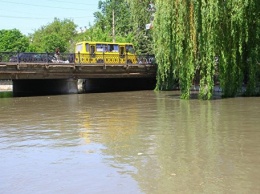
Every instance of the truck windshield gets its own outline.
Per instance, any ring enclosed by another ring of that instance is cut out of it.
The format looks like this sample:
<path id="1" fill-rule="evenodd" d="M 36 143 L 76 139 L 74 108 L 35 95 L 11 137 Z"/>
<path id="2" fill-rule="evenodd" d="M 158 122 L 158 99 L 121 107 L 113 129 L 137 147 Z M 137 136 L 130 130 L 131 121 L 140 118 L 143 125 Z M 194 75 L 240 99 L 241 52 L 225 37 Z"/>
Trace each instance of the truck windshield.
<path id="1" fill-rule="evenodd" d="M 133 46 L 134 45 L 126 45 L 126 51 L 129 53 L 134 54 L 135 52 Z"/>

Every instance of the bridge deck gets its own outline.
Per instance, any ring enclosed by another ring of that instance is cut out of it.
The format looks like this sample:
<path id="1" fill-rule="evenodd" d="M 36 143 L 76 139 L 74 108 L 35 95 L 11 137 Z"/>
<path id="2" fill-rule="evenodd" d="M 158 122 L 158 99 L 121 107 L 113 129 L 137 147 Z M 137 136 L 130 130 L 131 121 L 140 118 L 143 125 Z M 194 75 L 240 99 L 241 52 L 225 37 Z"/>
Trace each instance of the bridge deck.
<path id="1" fill-rule="evenodd" d="M 67 79 L 72 78 L 76 79 L 99 78 L 134 78 L 141 77 L 139 78 L 152 77 L 156 77 L 156 65 L 148 64 L 94 64 L 87 64 L 65 63 L 20 63 L 4 62 L 0 62 L 0 80 L 12 79 Z"/>

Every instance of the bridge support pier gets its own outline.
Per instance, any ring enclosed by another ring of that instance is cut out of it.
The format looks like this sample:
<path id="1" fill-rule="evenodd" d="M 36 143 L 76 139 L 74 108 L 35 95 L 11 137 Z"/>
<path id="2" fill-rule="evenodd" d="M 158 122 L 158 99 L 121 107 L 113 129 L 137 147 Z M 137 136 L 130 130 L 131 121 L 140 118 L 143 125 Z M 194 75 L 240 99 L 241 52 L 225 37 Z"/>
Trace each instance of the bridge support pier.
<path id="1" fill-rule="evenodd" d="M 29 80 L 13 80 L 13 95 L 14 97 L 23 96 L 28 96 L 47 95 L 70 94 L 77 94 L 78 92 L 78 80 L 76 79 L 33 79 Z"/>

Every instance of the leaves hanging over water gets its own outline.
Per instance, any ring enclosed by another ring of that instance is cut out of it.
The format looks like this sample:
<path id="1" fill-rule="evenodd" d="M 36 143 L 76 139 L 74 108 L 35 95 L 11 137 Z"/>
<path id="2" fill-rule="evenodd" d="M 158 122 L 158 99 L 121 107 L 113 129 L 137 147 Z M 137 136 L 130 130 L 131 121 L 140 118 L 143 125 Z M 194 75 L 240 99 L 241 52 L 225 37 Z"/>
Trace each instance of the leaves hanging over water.
<path id="1" fill-rule="evenodd" d="M 257 63 L 259 60 L 260 24 L 259 20 L 260 4 L 257 0 L 239 0 L 235 1 L 229 0 L 223 1 L 207 0 L 198 0 L 194 1 L 184 0 L 156 0 L 156 12 L 154 24 L 154 37 L 156 58 L 158 63 L 157 90 L 167 89 L 171 89 L 177 79 L 181 92 L 181 97 L 188 100 L 190 96 L 190 89 L 195 80 L 199 81 L 200 88 L 199 97 L 202 99 L 211 99 L 213 94 L 214 85 L 219 81 L 225 97 L 233 97 L 240 93 L 243 84 L 247 85 L 246 95 L 256 95 L 260 69 Z"/>

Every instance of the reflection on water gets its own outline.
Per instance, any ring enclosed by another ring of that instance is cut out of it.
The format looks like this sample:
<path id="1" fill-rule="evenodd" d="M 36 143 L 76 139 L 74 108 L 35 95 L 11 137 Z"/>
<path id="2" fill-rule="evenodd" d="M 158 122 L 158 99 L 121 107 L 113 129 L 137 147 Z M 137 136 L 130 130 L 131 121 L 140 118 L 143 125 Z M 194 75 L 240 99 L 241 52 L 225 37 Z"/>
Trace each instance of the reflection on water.
<path id="1" fill-rule="evenodd" d="M 0 100 L 0 114 L 1 118 L 0 137 L 0 167 L 1 171 L 0 182 L 0 193 L 145 193 L 258 193 L 260 189 L 260 147 L 258 142 L 260 137 L 259 122 L 260 110 L 259 106 L 260 98 L 238 98 L 207 101 L 192 100 L 188 101 L 180 100 L 177 92 L 167 92 L 139 91 L 137 92 L 127 92 L 73 95 L 18 98 L 6 98 Z"/>

